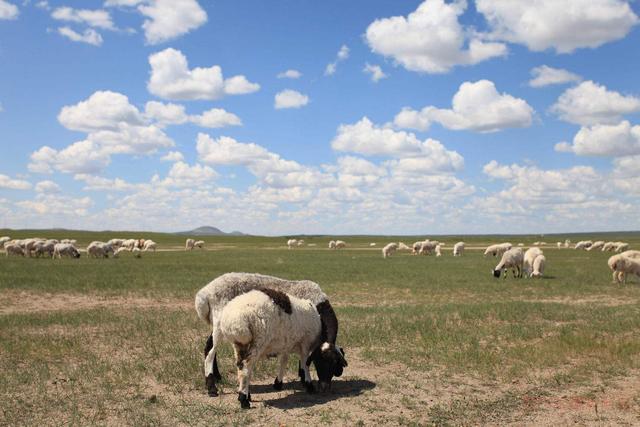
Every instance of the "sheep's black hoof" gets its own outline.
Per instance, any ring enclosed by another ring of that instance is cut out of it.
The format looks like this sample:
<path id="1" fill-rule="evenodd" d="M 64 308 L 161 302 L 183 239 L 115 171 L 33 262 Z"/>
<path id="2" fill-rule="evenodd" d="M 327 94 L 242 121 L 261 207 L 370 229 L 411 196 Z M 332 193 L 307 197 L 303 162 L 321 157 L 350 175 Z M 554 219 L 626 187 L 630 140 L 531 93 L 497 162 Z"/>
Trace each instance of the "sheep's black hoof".
<path id="1" fill-rule="evenodd" d="M 304 386 L 306 390 L 309 394 L 313 394 L 315 393 L 315 389 L 312 382 L 306 382 L 305 381 Z"/>
<path id="2" fill-rule="evenodd" d="M 305 380 L 305 374 L 303 369 L 301 368 L 299 368 L 298 373 L 300 379 L 304 384 Z"/>
<path id="3" fill-rule="evenodd" d="M 278 378 L 276 378 L 274 382 L 273 387 L 275 390 L 280 391 L 283 389 L 283 382 L 278 380 Z"/>
<path id="4" fill-rule="evenodd" d="M 208 394 L 210 397 L 214 397 L 218 396 L 218 392 L 217 388 L 215 384 L 215 378 L 213 374 L 209 374 L 206 378 L 206 385 Z"/>
<path id="5" fill-rule="evenodd" d="M 243 393 L 239 392 L 238 395 L 238 400 L 242 409 L 249 409 L 250 407 L 250 395 L 248 396 Z"/>

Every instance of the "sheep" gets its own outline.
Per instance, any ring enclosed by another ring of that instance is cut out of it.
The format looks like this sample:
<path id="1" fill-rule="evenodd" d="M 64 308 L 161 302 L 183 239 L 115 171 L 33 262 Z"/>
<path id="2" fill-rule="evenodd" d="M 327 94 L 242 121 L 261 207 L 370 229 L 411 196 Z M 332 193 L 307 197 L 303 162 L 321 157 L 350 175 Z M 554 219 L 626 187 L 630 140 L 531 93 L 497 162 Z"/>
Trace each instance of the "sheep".
<path id="1" fill-rule="evenodd" d="M 299 247 L 303 246 L 305 243 L 306 242 L 302 239 L 300 239 L 299 241 L 298 239 L 297 246 Z"/>
<path id="2" fill-rule="evenodd" d="M 620 252 L 625 251 L 629 248 L 629 244 L 628 243 L 620 242 L 616 242 L 615 251 L 616 252 Z"/>
<path id="3" fill-rule="evenodd" d="M 546 261 L 546 257 L 544 255 L 540 254 L 534 259 L 533 264 L 533 270 L 530 276 L 530 277 L 535 278 L 539 278 L 543 276 Z"/>
<path id="4" fill-rule="evenodd" d="M 628 250 L 619 254 L 620 255 L 625 256 L 631 258 L 640 260 L 640 251 L 636 250 Z"/>
<path id="5" fill-rule="evenodd" d="M 504 277 L 506 280 L 508 269 L 512 269 L 514 277 L 522 278 L 523 262 L 524 258 L 522 250 L 519 248 L 513 248 L 504 252 L 502 256 L 501 260 L 493 271 L 494 277 L 499 278 L 502 271 L 504 270 Z"/>
<path id="6" fill-rule="evenodd" d="M 605 244 L 605 242 L 603 241 L 596 241 L 586 250 L 590 251 L 595 250 L 602 248 Z"/>
<path id="7" fill-rule="evenodd" d="M 204 374 L 209 396 L 216 396 L 218 392 L 215 383 L 221 378 L 217 365 L 216 351 L 220 335 L 220 318 L 221 312 L 225 305 L 235 297 L 254 289 L 265 288 L 277 290 L 299 298 L 309 300 L 316 308 L 320 316 L 322 324 L 322 344 L 321 359 L 313 361 L 321 381 L 321 386 L 325 388 L 330 386 L 331 376 L 340 376 L 346 363 L 337 349 L 336 344 L 338 329 L 338 321 L 332 307 L 325 294 L 317 283 L 307 280 L 291 281 L 271 276 L 247 273 L 228 273 L 216 278 L 200 290 L 195 297 L 195 308 L 199 318 L 206 322 L 212 328 L 204 350 Z"/>
<path id="8" fill-rule="evenodd" d="M 606 242 L 601 249 L 601 251 L 612 251 L 615 247 L 615 242 L 614 242 L 608 241 L 610 242 Z"/>
<path id="9" fill-rule="evenodd" d="M 435 249 L 436 257 L 438 257 L 442 256 L 441 250 L 441 246 L 443 245 L 439 244 L 437 245 L 436 245 Z"/>
<path id="10" fill-rule="evenodd" d="M 4 246 L 5 252 L 6 250 L 6 255 L 7 257 L 12 256 L 25 256 L 24 251 L 21 246 L 11 243 L 6 242 Z"/>
<path id="11" fill-rule="evenodd" d="M 26 255 L 26 256 L 31 257 L 31 252 L 35 250 L 36 243 L 43 242 L 47 239 L 37 238 L 31 238 L 29 239 L 24 239 L 21 246 L 22 246 Z"/>
<path id="12" fill-rule="evenodd" d="M 87 252 L 88 256 L 96 258 L 108 258 L 109 253 L 114 254 L 114 249 L 110 244 L 98 241 L 93 241 L 95 242 L 91 242 L 87 248 Z"/>
<path id="13" fill-rule="evenodd" d="M 331 240 L 328 245 L 328 248 L 331 249 L 336 249 L 336 245 L 335 241 Z"/>
<path id="14" fill-rule="evenodd" d="M 455 244 L 453 248 L 453 256 L 462 256 L 464 252 L 465 247 L 465 243 L 461 241 Z"/>
<path id="15" fill-rule="evenodd" d="M 373 242 L 372 241 L 369 245 L 369 247 L 373 247 L 377 246 L 377 244 Z"/>
<path id="16" fill-rule="evenodd" d="M 429 255 L 433 252 L 438 245 L 438 242 L 434 241 L 424 241 L 421 246 L 418 252 L 418 254 L 422 254 Z"/>
<path id="17" fill-rule="evenodd" d="M 80 258 L 80 254 L 78 250 L 74 246 L 70 244 L 59 243 L 54 245 L 53 259 L 57 258 L 56 257 L 61 259 L 63 256 L 67 257 Z"/>
<path id="18" fill-rule="evenodd" d="M 196 248 L 203 249 L 204 247 L 205 242 L 203 240 L 199 240 L 194 242 L 194 248 Z"/>
<path id="19" fill-rule="evenodd" d="M 151 240 L 146 240 L 143 246 L 143 251 L 151 251 L 155 252 L 157 247 L 157 243 Z"/>
<path id="20" fill-rule="evenodd" d="M 141 258 L 141 252 L 140 248 L 136 247 L 135 246 L 132 250 L 133 256 L 137 258 Z"/>
<path id="21" fill-rule="evenodd" d="M 122 246 L 115 250 L 114 254 L 114 258 L 118 258 L 120 255 L 120 253 L 127 251 L 132 251 L 126 247 Z"/>
<path id="22" fill-rule="evenodd" d="M 346 242 L 345 242 L 341 240 L 337 240 L 336 242 L 335 240 L 335 249 L 341 249 L 346 247 Z"/>
<path id="23" fill-rule="evenodd" d="M 490 255 L 495 256 L 504 254 L 508 250 L 512 249 L 512 244 L 510 243 L 500 243 L 502 244 L 497 244 L 491 245 L 487 247 L 484 253 L 484 256 Z"/>
<path id="24" fill-rule="evenodd" d="M 640 276 L 640 258 L 633 258 L 619 254 L 613 256 L 609 258 L 608 263 L 609 267 L 613 272 L 613 280 L 618 283 L 625 284 L 626 282 L 626 274 L 631 273 Z"/>
<path id="25" fill-rule="evenodd" d="M 298 241 L 295 239 L 289 239 L 287 242 L 288 249 L 291 249 L 297 246 L 298 246 Z"/>
<path id="26" fill-rule="evenodd" d="M 135 243 L 135 247 L 139 249 L 143 249 L 146 241 L 145 239 L 137 239 Z"/>
<path id="27" fill-rule="evenodd" d="M 562 242 L 558 242 L 556 243 L 557 247 L 558 248 L 562 248 L 562 244 L 563 246 Z"/>
<path id="28" fill-rule="evenodd" d="M 564 247 L 567 248 L 569 248 L 571 243 L 571 240 L 570 239 L 566 239 L 564 243 Z"/>
<path id="29" fill-rule="evenodd" d="M 34 253 L 36 257 L 39 257 L 48 254 L 49 257 L 53 257 L 54 249 L 56 243 L 57 245 L 57 240 L 48 240 L 46 241 L 37 243 L 34 249 Z"/>
<path id="30" fill-rule="evenodd" d="M 575 245 L 574 249 L 579 250 L 577 249 L 587 250 L 591 245 L 592 247 L 593 242 L 589 240 L 585 241 L 580 241 Z"/>
<path id="31" fill-rule="evenodd" d="M 533 263 L 536 257 L 543 254 L 543 252 L 540 248 L 536 247 L 530 247 L 524 254 L 523 267 L 524 273 L 529 277 L 531 273 L 533 268 Z"/>
<path id="32" fill-rule="evenodd" d="M 250 408 L 250 381 L 255 364 L 259 360 L 274 355 L 279 359 L 279 370 L 273 386 L 276 390 L 282 390 L 284 375 L 290 353 L 298 353 L 302 367 L 304 386 L 309 393 L 314 393 L 314 389 L 309 371 L 310 363 L 321 358 L 322 340 L 322 322 L 317 309 L 309 300 L 301 299 L 273 289 L 265 288 L 251 290 L 232 299 L 222 310 L 220 317 L 220 336 L 233 345 L 238 375 L 238 398 L 241 408 L 246 409 Z M 319 371 L 320 384 L 324 384 L 329 378 Z M 340 352 L 336 352 L 345 366 L 347 364 Z"/>
<path id="33" fill-rule="evenodd" d="M 414 242 L 414 244 L 412 246 L 412 253 L 413 255 L 417 255 L 420 251 L 422 247 L 423 241 L 417 241 L 419 242 Z"/>
<path id="34" fill-rule="evenodd" d="M 124 239 L 114 238 L 112 239 L 110 239 L 107 243 L 111 245 L 114 249 L 115 250 L 119 249 L 123 244 L 125 241 Z"/>
<path id="35" fill-rule="evenodd" d="M 398 245 L 398 250 L 411 250 L 411 248 L 409 246 L 402 242 L 399 242 Z"/>
<path id="36" fill-rule="evenodd" d="M 385 258 L 389 257 L 398 249 L 398 245 L 395 243 L 388 243 L 382 250 L 383 258 Z"/>
<path id="37" fill-rule="evenodd" d="M 12 240 L 11 239 L 9 236 L 2 236 L 4 237 L 0 237 L 0 248 L 4 247 L 5 243 L 6 243 Z"/>
<path id="38" fill-rule="evenodd" d="M 188 238 L 187 240 L 186 238 L 185 249 L 186 250 L 192 250 L 194 249 L 195 241 L 194 239 Z"/>

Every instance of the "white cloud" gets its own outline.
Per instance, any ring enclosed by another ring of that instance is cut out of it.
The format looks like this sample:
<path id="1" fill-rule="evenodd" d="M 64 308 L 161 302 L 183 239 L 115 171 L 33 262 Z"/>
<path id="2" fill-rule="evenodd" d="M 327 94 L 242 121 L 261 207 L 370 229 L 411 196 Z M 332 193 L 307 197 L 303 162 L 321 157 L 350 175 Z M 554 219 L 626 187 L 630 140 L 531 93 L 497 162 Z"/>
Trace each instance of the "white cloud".
<path id="1" fill-rule="evenodd" d="M 0 19 L 8 20 L 12 20 L 17 18 L 19 14 L 19 10 L 15 5 L 4 0 L 0 0 Z"/>
<path id="2" fill-rule="evenodd" d="M 260 161 L 270 160 L 271 154 L 268 150 L 254 143 L 241 143 L 232 138 L 223 136 L 216 139 L 211 138 L 208 134 L 199 133 L 197 139 L 197 150 L 200 160 L 206 163 L 224 165 L 246 165 Z"/>
<path id="3" fill-rule="evenodd" d="M 347 45 L 342 45 L 338 52 L 336 56 L 336 60 L 333 62 L 326 65 L 325 72 L 325 76 L 329 76 L 335 74 L 337 67 L 337 63 L 344 61 L 349 57 L 350 50 Z"/>
<path id="4" fill-rule="evenodd" d="M 529 86 L 537 88 L 551 85 L 555 85 L 581 81 L 583 79 L 578 75 L 562 69 L 553 68 L 543 64 L 542 66 L 536 67 L 531 70 L 532 79 L 529 82 Z"/>
<path id="5" fill-rule="evenodd" d="M 456 151 L 449 151 L 438 141 L 431 139 L 420 141 L 414 134 L 376 126 L 366 116 L 353 125 L 340 125 L 337 134 L 331 143 L 333 149 L 337 151 L 357 153 L 367 156 L 380 156 L 402 158 L 393 164 L 410 168 L 419 168 L 423 171 L 428 170 L 432 173 L 450 172 L 462 169 L 464 162 L 462 157 Z"/>
<path id="6" fill-rule="evenodd" d="M 131 184 L 120 178 L 111 179 L 89 174 L 77 174 L 73 176 L 75 180 L 82 181 L 86 184 L 83 190 L 88 191 L 107 191 L 111 192 L 116 191 L 129 191 L 134 190 L 140 187 L 141 185 Z"/>
<path id="7" fill-rule="evenodd" d="M 47 0 L 43 0 L 39 1 L 34 5 L 38 8 L 45 10 L 50 10 L 50 6 Z"/>
<path id="8" fill-rule="evenodd" d="M 441 109 L 431 106 L 425 107 L 420 112 L 405 107 L 394 119 L 394 123 L 397 127 L 420 130 L 427 130 L 431 122 L 438 122 L 446 128 L 456 130 L 469 130 L 479 132 L 493 132 L 509 128 L 517 128 L 530 126 L 534 112 L 524 99 L 517 98 L 505 93 L 501 94 L 497 91 L 493 82 L 486 80 L 482 80 L 475 82 L 464 82 L 452 99 L 452 109 Z"/>
<path id="9" fill-rule="evenodd" d="M 373 52 L 392 58 L 398 63 L 410 71 L 433 73 L 443 73 L 458 65 L 472 65 L 492 58 L 506 55 L 507 49 L 504 44 L 484 41 L 471 29 L 463 28 L 457 18 L 465 12 L 467 5 L 465 0 L 447 3 L 443 0 L 425 0 L 417 9 L 406 17 L 401 16 L 379 19 L 370 24 L 366 31 L 366 41 Z"/>
<path id="10" fill-rule="evenodd" d="M 371 74 L 371 79 L 373 82 L 377 82 L 382 79 L 389 77 L 384 73 L 379 65 L 372 65 L 368 63 L 366 63 L 364 69 L 363 67 L 363 72 Z"/>
<path id="11" fill-rule="evenodd" d="M 171 103 L 164 103 L 156 101 L 148 101 L 145 106 L 145 113 L 146 117 L 155 120 L 162 125 L 178 124 L 182 124 L 187 122 L 189 118 L 185 111 L 185 106 Z"/>
<path id="12" fill-rule="evenodd" d="M 623 121 L 615 125 L 597 125 L 590 127 L 582 127 L 575 136 L 572 144 L 565 142 L 560 143 L 555 146 L 556 151 L 565 152 L 572 152 L 578 155 L 587 156 L 604 156 L 619 157 L 640 154 L 640 125 L 633 126 L 627 121 Z"/>
<path id="13" fill-rule="evenodd" d="M 299 71 L 294 69 L 289 69 L 283 72 L 282 72 L 277 75 L 277 78 L 285 78 L 296 79 L 300 78 L 303 74 Z"/>
<path id="14" fill-rule="evenodd" d="M 209 183 L 217 177 L 217 173 L 213 169 L 208 166 L 204 166 L 197 164 L 191 166 L 181 160 L 173 164 L 166 178 L 159 182 L 163 185 L 174 187 L 188 187 L 202 185 Z"/>
<path id="15" fill-rule="evenodd" d="M 71 40 L 76 42 L 80 42 L 96 46 L 101 46 L 103 42 L 102 36 L 94 30 L 90 28 L 89 29 L 85 29 L 83 33 L 79 33 L 75 31 L 70 28 L 65 26 L 58 28 L 58 33 L 63 36 Z"/>
<path id="16" fill-rule="evenodd" d="M 170 151 L 159 160 L 163 161 L 176 162 L 185 160 L 184 159 L 184 157 L 182 153 L 177 151 Z"/>
<path id="17" fill-rule="evenodd" d="M 110 13 L 108 11 L 99 9 L 95 10 L 81 9 L 76 9 L 69 7 L 59 7 L 54 10 L 51 15 L 53 19 L 63 21 L 85 24 L 89 26 L 103 29 L 112 30 L 116 29 L 112 21 Z"/>
<path id="18" fill-rule="evenodd" d="M 89 214 L 89 208 L 93 206 L 93 201 L 88 197 L 76 198 L 64 195 L 40 193 L 36 196 L 34 200 L 28 200 L 16 202 L 16 205 L 25 211 L 26 219 L 32 221 L 36 218 L 46 215 L 47 223 L 56 217 L 67 217 L 65 221 L 76 220 L 77 215 L 83 217 Z"/>
<path id="19" fill-rule="evenodd" d="M 608 90 L 605 86 L 597 84 L 591 81 L 586 81 L 565 91 L 557 100 L 550 110 L 565 121 L 583 125 L 610 124 L 619 122 L 623 115 L 640 111 L 640 98 L 632 96 L 624 96 L 617 92 Z"/>
<path id="20" fill-rule="evenodd" d="M 308 96 L 294 90 L 286 89 L 276 94 L 274 104 L 275 109 L 279 109 L 298 108 L 302 107 L 308 104 L 309 100 Z"/>
<path id="21" fill-rule="evenodd" d="M 216 65 L 208 68 L 199 68 L 189 69 L 187 59 L 180 51 L 169 48 L 149 56 L 149 61 L 151 68 L 151 76 L 147 85 L 149 92 L 160 97 L 173 100 L 214 100 L 219 99 L 226 95 L 235 95 L 251 93 L 260 89 L 259 84 L 249 82 L 243 75 L 235 76 L 225 80 L 220 67 Z"/>
<path id="22" fill-rule="evenodd" d="M 543 51 L 547 49 L 554 49 L 559 53 L 569 53 L 579 48 L 595 48 L 605 43 L 625 37 L 638 20 L 627 1 L 619 0 L 537 0 L 523 1 L 477 0 L 475 5 L 478 12 L 484 15 L 492 29 L 492 36 L 497 39 L 526 45 L 531 51 Z"/>
<path id="23" fill-rule="evenodd" d="M 50 194 L 59 193 L 60 191 L 60 186 L 56 183 L 50 180 L 45 180 L 37 183 L 35 187 L 35 191 L 39 193 L 45 193 Z"/>
<path id="24" fill-rule="evenodd" d="M 0 188 L 6 189 L 19 190 L 28 190 L 33 186 L 28 181 L 17 179 L 13 179 L 6 175 L 0 173 Z"/>
<path id="25" fill-rule="evenodd" d="M 124 123 L 136 126 L 144 124 L 144 118 L 137 108 L 129 103 L 128 97 L 120 93 L 109 91 L 96 91 L 86 100 L 70 106 L 66 106 L 62 108 L 58 116 L 58 121 L 65 127 L 72 130 L 90 132 L 108 129 L 112 130 L 117 129 L 120 123 Z"/>
<path id="26" fill-rule="evenodd" d="M 147 18 L 143 24 L 146 39 L 149 44 L 157 44 L 170 40 L 187 33 L 203 25 L 207 20 L 207 14 L 200 6 L 196 0 L 157 0 L 153 1 L 147 1 L 138 6 L 138 10 Z"/>
<path id="27" fill-rule="evenodd" d="M 223 109 L 214 108 L 197 115 L 193 115 L 189 117 L 190 121 L 200 126 L 210 128 L 220 128 L 230 126 L 238 126 L 242 125 L 241 119 L 233 113 L 230 113 Z"/>

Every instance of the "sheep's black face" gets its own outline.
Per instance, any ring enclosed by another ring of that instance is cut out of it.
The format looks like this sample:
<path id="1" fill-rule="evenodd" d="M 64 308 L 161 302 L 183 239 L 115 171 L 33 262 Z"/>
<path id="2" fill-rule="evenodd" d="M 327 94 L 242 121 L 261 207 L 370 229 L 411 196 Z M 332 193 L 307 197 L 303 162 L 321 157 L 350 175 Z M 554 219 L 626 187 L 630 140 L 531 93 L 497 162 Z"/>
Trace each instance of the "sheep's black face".
<path id="1" fill-rule="evenodd" d="M 499 270 L 493 270 L 493 276 L 497 278 L 499 278 L 501 273 L 501 271 Z"/>
<path id="2" fill-rule="evenodd" d="M 330 389 L 333 376 L 338 377 L 342 375 L 344 367 L 348 366 L 347 362 L 344 357 L 344 349 L 325 344 L 321 347 L 317 348 L 310 357 L 317 371 L 321 391 L 326 391 Z"/>

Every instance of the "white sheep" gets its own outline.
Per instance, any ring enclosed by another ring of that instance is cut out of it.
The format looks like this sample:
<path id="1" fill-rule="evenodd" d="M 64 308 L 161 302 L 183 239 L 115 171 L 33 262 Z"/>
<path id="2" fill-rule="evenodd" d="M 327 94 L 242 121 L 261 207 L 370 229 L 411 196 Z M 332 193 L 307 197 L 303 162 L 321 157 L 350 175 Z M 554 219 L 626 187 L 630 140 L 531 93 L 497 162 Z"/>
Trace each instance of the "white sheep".
<path id="1" fill-rule="evenodd" d="M 53 258 L 62 258 L 62 256 L 76 258 L 80 258 L 80 254 L 78 250 L 71 244 L 57 243 L 59 244 L 55 244 L 54 249 Z"/>
<path id="2" fill-rule="evenodd" d="M 558 242 L 556 243 L 557 247 L 558 248 L 562 248 L 563 245 L 562 242 Z"/>
<path id="3" fill-rule="evenodd" d="M 336 242 L 335 240 L 335 249 L 341 249 L 346 247 L 346 242 L 345 242 L 341 240 L 337 240 Z"/>
<path id="4" fill-rule="evenodd" d="M 571 240 L 569 239 L 565 239 L 564 246 L 565 248 L 569 248 L 571 243 Z"/>
<path id="5" fill-rule="evenodd" d="M 298 248 L 299 247 L 304 246 L 305 242 L 303 239 L 299 239 L 297 243 Z"/>
<path id="6" fill-rule="evenodd" d="M 391 256 L 398 249 L 398 245 L 395 243 L 388 243 L 382 250 L 383 258 L 386 258 Z"/>
<path id="7" fill-rule="evenodd" d="M 250 408 L 250 380 L 256 362 L 269 356 L 276 355 L 279 361 L 279 371 L 273 386 L 277 390 L 281 390 L 289 354 L 294 352 L 299 356 L 304 377 L 304 385 L 309 393 L 313 393 L 314 389 L 309 371 L 311 359 L 319 357 L 322 340 L 322 322 L 316 307 L 308 300 L 300 299 L 277 290 L 265 288 L 258 290 L 251 290 L 232 299 L 222 310 L 220 318 L 220 331 L 223 338 L 233 345 L 238 375 L 238 399 L 242 408 Z M 327 380 L 321 376 L 320 381 Z"/>
<path id="8" fill-rule="evenodd" d="M 412 253 L 413 255 L 417 255 L 420 251 L 422 247 L 423 241 L 416 241 L 412 246 Z"/>
<path id="9" fill-rule="evenodd" d="M 435 249 L 436 257 L 438 257 L 442 256 L 441 249 L 442 244 L 439 244 L 435 246 Z"/>
<path id="10" fill-rule="evenodd" d="M 108 258 L 109 254 L 114 254 L 115 251 L 111 245 L 107 243 L 98 241 L 92 241 L 88 246 L 86 250 L 89 257 L 98 258 Z"/>
<path id="11" fill-rule="evenodd" d="M 107 243 L 111 245 L 114 249 L 115 250 L 119 249 L 123 244 L 125 241 L 124 239 L 116 238 L 112 238 L 114 239 L 110 239 Z"/>
<path id="12" fill-rule="evenodd" d="M 613 272 L 613 279 L 617 282 L 622 284 L 626 283 L 626 275 L 629 273 L 634 274 L 640 277 L 640 260 L 626 256 L 618 254 L 613 256 L 609 258 L 608 263 L 609 267 Z"/>
<path id="13" fill-rule="evenodd" d="M 291 249 L 298 246 L 298 241 L 295 239 L 289 239 L 287 242 L 288 249 Z"/>
<path id="14" fill-rule="evenodd" d="M 533 269 L 533 263 L 536 257 L 543 254 L 543 252 L 540 248 L 536 247 L 530 247 L 524 254 L 523 267 L 524 273 L 528 276 L 530 276 Z"/>
<path id="15" fill-rule="evenodd" d="M 199 240 L 195 242 L 194 243 L 194 248 L 196 248 L 203 249 L 204 247 L 205 242 L 203 240 Z"/>
<path id="16" fill-rule="evenodd" d="M 504 253 L 512 248 L 512 244 L 507 242 L 506 243 L 494 244 L 487 247 L 484 253 L 484 256 L 490 255 L 495 256 L 504 254 Z"/>
<path id="17" fill-rule="evenodd" d="M 616 242 L 615 248 L 615 252 L 622 252 L 628 250 L 629 246 L 629 244 L 628 243 L 620 242 Z"/>
<path id="18" fill-rule="evenodd" d="M 465 247 L 465 243 L 461 241 L 455 244 L 453 248 L 453 256 L 462 256 L 464 252 Z"/>
<path id="19" fill-rule="evenodd" d="M 132 251 L 126 247 L 122 246 L 115 250 L 114 257 L 115 258 L 119 258 L 120 254 L 123 252 L 128 251 Z"/>
<path id="20" fill-rule="evenodd" d="M 373 247 L 377 246 L 377 244 L 373 242 L 372 241 L 369 245 L 369 247 Z"/>
<path id="21" fill-rule="evenodd" d="M 137 258 L 141 258 L 142 254 L 140 248 L 136 247 L 135 246 L 132 250 L 133 256 Z"/>
<path id="22" fill-rule="evenodd" d="M 4 247 L 4 244 L 12 240 L 11 239 L 9 236 L 2 236 L 4 237 L 0 237 L 0 248 Z"/>
<path id="23" fill-rule="evenodd" d="M 430 241 L 428 240 L 423 242 L 419 249 L 418 254 L 425 255 L 429 255 L 435 250 L 439 243 L 436 241 Z"/>
<path id="24" fill-rule="evenodd" d="M 185 249 L 186 250 L 192 250 L 194 249 L 195 241 L 194 239 L 188 238 L 187 240 L 186 238 Z"/>
<path id="25" fill-rule="evenodd" d="M 409 246 L 402 242 L 399 242 L 398 245 L 398 250 L 411 250 L 411 248 Z"/>
<path id="26" fill-rule="evenodd" d="M 574 249 L 578 250 L 580 249 L 584 250 L 588 250 L 589 247 L 592 246 L 593 242 L 589 240 L 585 241 L 581 241 L 577 242 L 574 248 Z"/>
<path id="27" fill-rule="evenodd" d="M 610 242 L 606 242 L 601 249 L 601 251 L 611 251 L 615 249 L 615 242 L 609 241 Z"/>
<path id="28" fill-rule="evenodd" d="M 530 276 L 530 277 L 535 278 L 539 278 L 543 276 L 546 260 L 546 259 L 544 255 L 541 254 L 537 256 L 536 257 L 533 262 L 533 270 Z"/>
<path id="29" fill-rule="evenodd" d="M 613 282 L 621 282 L 624 275 L 624 273 L 620 271 L 616 270 L 616 264 L 619 259 L 623 257 L 634 259 L 640 261 L 640 251 L 634 250 L 629 250 L 622 253 L 611 256 L 608 260 L 608 265 L 612 272 Z"/>
<path id="30" fill-rule="evenodd" d="M 11 243 L 7 242 L 4 246 L 5 252 L 6 250 L 6 255 L 7 257 L 12 256 L 25 256 L 24 251 L 21 246 Z"/>
<path id="31" fill-rule="evenodd" d="M 605 243 L 604 241 L 596 241 L 586 250 L 590 251 L 600 249 L 603 247 L 604 247 Z"/>
<path id="32" fill-rule="evenodd" d="M 36 257 L 44 256 L 46 253 L 49 257 L 53 257 L 54 249 L 56 243 L 57 245 L 57 240 L 48 240 L 46 241 L 37 243 L 34 249 L 34 253 Z"/>
<path id="33" fill-rule="evenodd" d="M 220 337 L 220 316 L 223 309 L 234 297 L 252 290 L 265 288 L 277 290 L 302 299 L 308 300 L 315 305 L 322 322 L 322 339 L 323 343 L 322 360 L 330 362 L 328 370 L 325 362 L 314 361 L 319 376 L 325 378 L 323 387 L 330 385 L 330 378 L 326 381 L 327 371 L 330 375 L 341 376 L 343 365 L 339 359 L 342 357 L 337 349 L 336 344 L 338 329 L 338 321 L 332 307 L 325 294 L 317 283 L 308 280 L 292 281 L 270 276 L 246 273 L 228 273 L 218 277 L 205 286 L 195 296 L 195 308 L 198 316 L 210 326 L 212 331 L 205 346 L 204 372 L 209 396 L 217 396 L 216 381 L 221 378 L 217 365 L 216 351 Z"/>
<path id="34" fill-rule="evenodd" d="M 152 240 L 146 240 L 143 247 L 143 251 L 151 251 L 155 252 L 157 247 L 157 243 Z"/>
<path id="35" fill-rule="evenodd" d="M 336 249 L 336 242 L 333 240 L 331 240 L 328 245 L 328 248 L 331 249 Z"/>
<path id="36" fill-rule="evenodd" d="M 506 279 L 509 268 L 513 271 L 514 277 L 522 277 L 523 264 L 524 256 L 521 248 L 512 248 L 503 253 L 501 260 L 493 271 L 494 277 L 499 278 L 502 271 L 504 271 L 504 278 Z"/>

